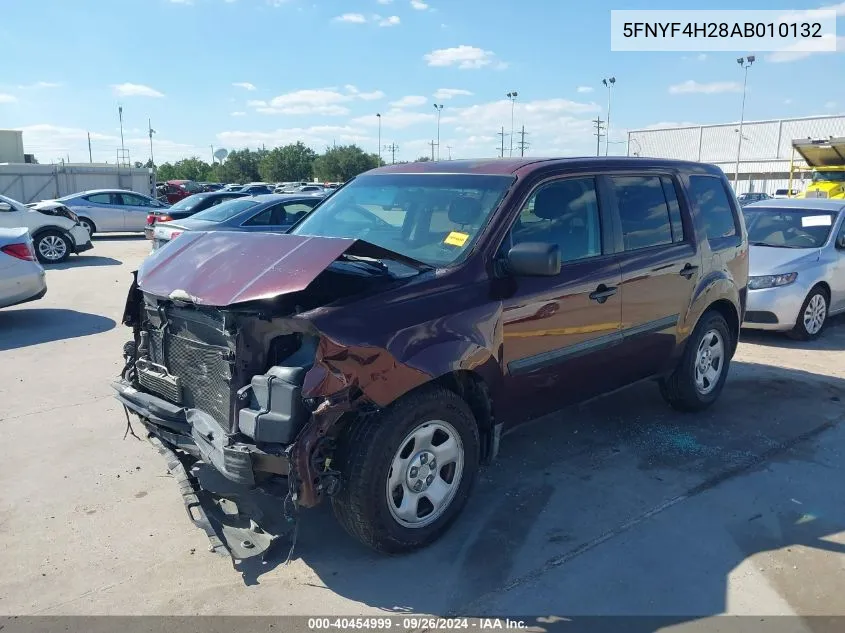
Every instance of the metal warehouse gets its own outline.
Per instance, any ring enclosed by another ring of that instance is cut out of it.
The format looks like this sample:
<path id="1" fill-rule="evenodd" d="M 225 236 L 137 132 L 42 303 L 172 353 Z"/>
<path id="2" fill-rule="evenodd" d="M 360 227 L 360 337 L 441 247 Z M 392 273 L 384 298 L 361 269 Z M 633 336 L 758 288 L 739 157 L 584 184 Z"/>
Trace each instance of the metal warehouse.
<path id="1" fill-rule="evenodd" d="M 845 115 L 836 115 L 743 122 L 742 137 L 740 145 L 739 123 L 730 123 L 636 130 L 628 131 L 628 155 L 669 158 L 707 162 L 719 166 L 733 184 L 737 179 L 737 161 L 738 157 L 738 182 L 734 185 L 737 194 L 751 191 L 773 194 L 776 189 L 786 189 L 789 183 L 790 164 L 793 159 L 792 141 L 799 139 L 822 139 L 845 136 Z M 792 187 L 801 190 L 809 183 L 810 173 L 805 161 L 796 153 L 794 157 L 795 177 Z"/>

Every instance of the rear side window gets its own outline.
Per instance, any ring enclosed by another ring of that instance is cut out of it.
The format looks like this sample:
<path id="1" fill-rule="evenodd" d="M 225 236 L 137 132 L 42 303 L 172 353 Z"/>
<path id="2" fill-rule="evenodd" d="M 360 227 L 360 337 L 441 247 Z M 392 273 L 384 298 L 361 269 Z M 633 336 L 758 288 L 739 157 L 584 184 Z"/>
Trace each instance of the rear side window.
<path id="1" fill-rule="evenodd" d="M 690 191 L 694 204 L 704 223 L 709 241 L 738 235 L 737 223 L 729 201 L 728 195 L 720 178 L 707 176 L 690 176 Z"/>
<path id="2" fill-rule="evenodd" d="M 85 199 L 92 203 L 99 204 L 112 204 L 112 198 L 111 194 L 107 193 L 88 195 Z"/>
<path id="3" fill-rule="evenodd" d="M 673 242 L 682 242 L 684 238 L 683 222 L 682 222 L 677 192 L 673 179 L 666 177 L 661 177 L 661 182 L 669 211 Z"/>
<path id="4" fill-rule="evenodd" d="M 610 178 L 617 203 L 622 228 L 624 248 L 627 252 L 655 246 L 671 244 L 673 240 L 673 231 L 669 208 L 662 178 L 657 176 L 612 176 Z M 678 210 L 678 221 L 681 214 Z"/>

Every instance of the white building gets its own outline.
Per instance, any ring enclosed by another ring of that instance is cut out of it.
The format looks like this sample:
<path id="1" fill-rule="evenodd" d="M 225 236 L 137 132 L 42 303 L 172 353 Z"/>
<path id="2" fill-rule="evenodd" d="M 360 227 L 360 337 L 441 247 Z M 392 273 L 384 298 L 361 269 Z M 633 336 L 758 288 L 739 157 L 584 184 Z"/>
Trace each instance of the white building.
<path id="1" fill-rule="evenodd" d="M 760 121 L 747 121 L 743 123 L 737 190 L 737 194 L 749 191 L 772 193 L 777 189 L 788 187 L 790 162 L 793 158 L 792 139 L 817 139 L 845 136 L 845 115 L 836 115 Z M 740 149 L 739 122 L 719 124 L 653 129 L 631 130 L 628 134 L 628 155 L 669 158 L 711 163 L 719 166 L 734 184 L 737 171 L 737 156 Z M 810 172 L 802 158 L 796 152 L 794 159 L 796 169 L 793 187 L 801 190 L 809 182 Z"/>

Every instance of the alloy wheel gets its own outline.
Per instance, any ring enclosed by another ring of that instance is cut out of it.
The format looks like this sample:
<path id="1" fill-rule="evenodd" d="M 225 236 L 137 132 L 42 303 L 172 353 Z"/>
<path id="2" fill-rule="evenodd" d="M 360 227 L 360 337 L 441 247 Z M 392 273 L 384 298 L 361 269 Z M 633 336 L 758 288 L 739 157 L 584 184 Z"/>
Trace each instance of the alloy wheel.
<path id="1" fill-rule="evenodd" d="M 803 324 L 808 334 L 813 335 L 817 334 L 821 330 L 827 315 L 827 306 L 825 297 L 820 293 L 816 293 L 809 301 L 803 313 Z"/>
<path id="2" fill-rule="evenodd" d="M 67 254 L 67 245 L 64 239 L 57 235 L 47 235 L 39 240 L 38 247 L 38 251 L 44 259 L 52 262 L 61 260 Z"/>
<path id="3" fill-rule="evenodd" d="M 713 329 L 706 332 L 702 338 L 696 353 L 695 366 L 695 380 L 696 388 L 701 395 L 708 395 L 717 385 L 723 369 L 725 353 L 725 346 L 721 335 L 717 330 Z"/>

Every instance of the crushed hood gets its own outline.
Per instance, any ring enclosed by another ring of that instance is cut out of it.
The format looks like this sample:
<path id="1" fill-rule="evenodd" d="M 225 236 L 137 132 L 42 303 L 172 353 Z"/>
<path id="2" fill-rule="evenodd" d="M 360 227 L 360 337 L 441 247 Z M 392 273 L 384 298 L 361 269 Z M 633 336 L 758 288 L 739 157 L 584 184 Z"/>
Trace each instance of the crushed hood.
<path id="1" fill-rule="evenodd" d="M 222 306 L 262 299 L 266 299 L 303 290 L 324 270 L 356 242 L 351 239 L 303 236 L 283 234 L 216 231 L 212 232 L 185 232 L 165 248 L 160 249 L 146 259 L 138 271 L 137 282 L 141 290 L 156 296 L 189 301 L 199 305 Z"/>

